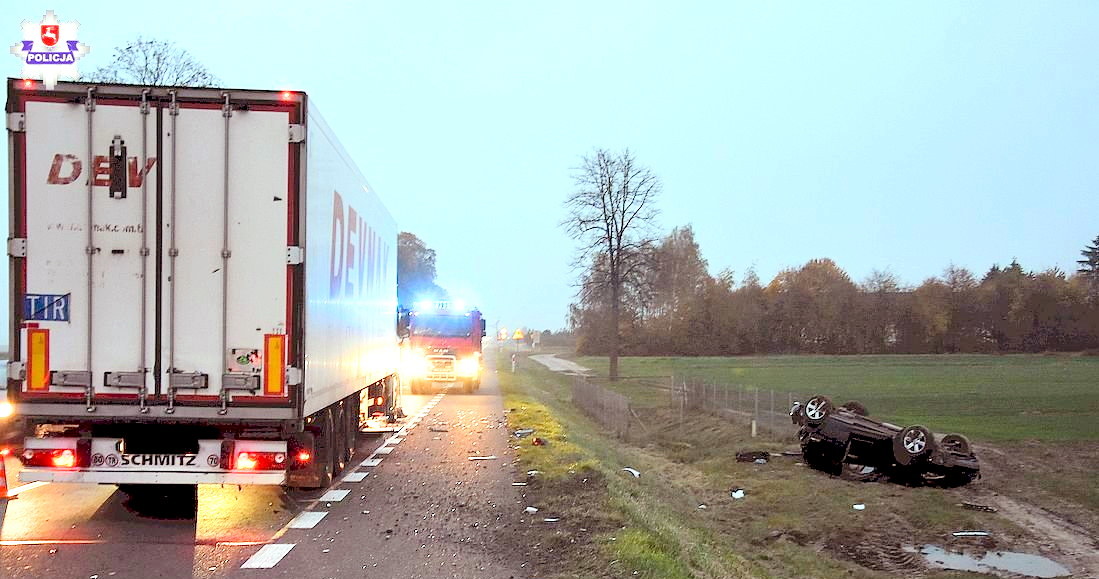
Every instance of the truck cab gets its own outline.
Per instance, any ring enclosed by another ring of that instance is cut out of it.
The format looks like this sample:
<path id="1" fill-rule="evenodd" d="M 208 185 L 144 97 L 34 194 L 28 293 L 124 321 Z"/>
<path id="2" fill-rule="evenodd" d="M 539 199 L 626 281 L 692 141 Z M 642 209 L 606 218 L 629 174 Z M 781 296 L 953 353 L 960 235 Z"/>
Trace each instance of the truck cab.
<path id="1" fill-rule="evenodd" d="M 480 311 L 475 308 L 469 309 L 448 302 L 420 303 L 407 314 L 408 335 L 405 367 L 401 375 L 408 383 L 412 394 L 426 394 L 441 388 L 458 388 L 467 394 L 479 389 L 483 371 L 482 354 L 482 339 L 486 334 L 486 324 Z"/>

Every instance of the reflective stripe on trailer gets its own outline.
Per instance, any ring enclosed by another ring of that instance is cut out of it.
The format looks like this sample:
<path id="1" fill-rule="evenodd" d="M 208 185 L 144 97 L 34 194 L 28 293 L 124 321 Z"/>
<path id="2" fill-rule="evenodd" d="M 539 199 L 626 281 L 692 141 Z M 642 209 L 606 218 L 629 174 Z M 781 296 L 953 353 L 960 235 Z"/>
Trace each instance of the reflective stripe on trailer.
<path id="1" fill-rule="evenodd" d="M 145 471 L 57 470 L 25 468 L 19 472 L 19 481 L 24 482 L 36 482 L 41 481 L 65 483 L 128 484 L 228 484 L 251 485 L 282 485 L 286 483 L 286 472 L 254 473 L 222 472 L 163 472 Z"/>

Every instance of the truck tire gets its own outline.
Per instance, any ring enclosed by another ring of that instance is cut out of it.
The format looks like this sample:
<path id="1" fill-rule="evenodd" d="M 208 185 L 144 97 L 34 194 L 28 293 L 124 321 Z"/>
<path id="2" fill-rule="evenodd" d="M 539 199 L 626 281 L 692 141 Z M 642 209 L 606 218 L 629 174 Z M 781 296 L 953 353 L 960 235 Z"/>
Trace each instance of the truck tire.
<path id="1" fill-rule="evenodd" d="M 360 415 L 360 403 L 359 394 L 356 393 L 345 400 L 345 421 L 342 423 L 343 427 L 344 442 L 343 451 L 344 449 L 343 461 L 345 466 L 350 464 L 357 446 L 357 439 Z"/>
<path id="2" fill-rule="evenodd" d="M 336 475 L 336 454 L 335 423 L 331 408 L 322 411 L 317 421 L 316 444 L 315 468 L 319 478 L 319 488 L 325 488 L 331 485 Z"/>

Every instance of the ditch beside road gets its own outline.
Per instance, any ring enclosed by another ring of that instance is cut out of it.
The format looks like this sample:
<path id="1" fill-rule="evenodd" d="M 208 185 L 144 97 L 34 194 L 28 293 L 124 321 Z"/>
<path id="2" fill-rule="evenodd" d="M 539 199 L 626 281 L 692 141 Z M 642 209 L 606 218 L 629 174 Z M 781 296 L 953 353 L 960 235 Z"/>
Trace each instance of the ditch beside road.
<path id="1" fill-rule="evenodd" d="M 629 576 L 624 567 L 631 566 L 643 576 L 662 577 L 813 576 L 826 577 L 918 575 L 949 578 L 952 573 L 934 570 L 913 550 L 928 544 L 978 552 L 1008 550 L 1049 557 L 1072 570 L 1076 576 L 1099 576 L 1094 511 L 1086 505 L 1087 490 L 1077 491 L 1085 500 L 1074 505 L 1030 500 L 1052 481 L 1084 481 L 1095 474 L 1084 471 L 1097 460 L 1095 445 L 1080 443 L 1075 460 L 1060 460 L 1041 451 L 1041 444 L 1016 444 L 1007 453 L 981 443 L 977 448 L 985 469 L 985 479 L 959 489 L 915 488 L 883 483 L 855 483 L 804 468 L 799 457 L 777 456 L 765 464 L 735 463 L 736 451 L 763 450 L 778 453 L 797 449 L 796 440 L 774 441 L 749 438 L 747 423 L 700 413 L 685 421 L 666 408 L 637 409 L 649 426 L 627 444 L 608 434 L 572 404 L 570 386 L 574 377 L 555 374 L 539 364 L 521 360 L 517 375 L 505 377 L 505 394 L 542 404 L 559 422 L 564 437 L 578 448 L 607 482 L 602 516 L 619 518 L 622 527 L 593 540 L 602 546 L 586 567 L 603 565 L 604 576 Z M 996 506 L 999 512 L 991 513 L 963 509 L 962 502 Z M 987 530 L 989 537 L 957 538 L 952 533 L 963 530 Z M 623 548 L 622 537 L 635 539 L 647 549 Z M 627 466 L 641 472 L 639 479 L 620 471 Z M 741 500 L 729 495 L 736 488 L 745 491 Z"/>

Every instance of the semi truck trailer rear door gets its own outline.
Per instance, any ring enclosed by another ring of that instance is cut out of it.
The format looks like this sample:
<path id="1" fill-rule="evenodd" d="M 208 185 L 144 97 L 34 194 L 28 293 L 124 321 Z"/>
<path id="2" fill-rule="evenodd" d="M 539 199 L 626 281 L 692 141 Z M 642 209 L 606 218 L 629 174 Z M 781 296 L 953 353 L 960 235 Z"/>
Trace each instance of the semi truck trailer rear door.
<path id="1" fill-rule="evenodd" d="M 236 101 L 231 94 L 211 90 L 187 92 L 187 99 L 168 89 L 110 89 L 109 98 L 90 86 L 85 94 L 39 93 L 23 95 L 15 108 L 23 113 L 23 131 L 12 141 L 18 174 L 12 243 L 14 297 L 23 299 L 18 337 L 22 369 L 20 395 L 28 402 L 82 399 L 90 413 L 102 404 L 122 404 L 172 414 L 178 406 L 216 406 L 223 415 L 232 404 L 290 406 L 287 364 L 294 346 L 290 295 L 295 291 L 294 267 L 300 267 L 293 217 L 297 195 L 295 123 L 300 117 L 300 96 L 282 103 L 243 92 Z"/>

